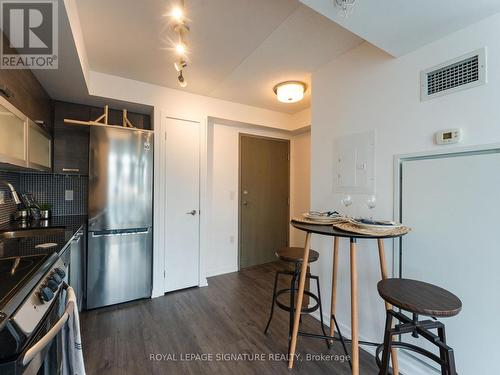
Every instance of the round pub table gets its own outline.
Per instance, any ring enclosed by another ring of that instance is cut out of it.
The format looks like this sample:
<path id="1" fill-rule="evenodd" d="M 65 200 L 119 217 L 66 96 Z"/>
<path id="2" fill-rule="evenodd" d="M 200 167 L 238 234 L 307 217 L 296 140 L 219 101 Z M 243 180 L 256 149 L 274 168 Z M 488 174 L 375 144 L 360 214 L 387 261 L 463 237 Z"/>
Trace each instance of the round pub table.
<path id="1" fill-rule="evenodd" d="M 374 239 L 378 241 L 378 246 L 381 276 L 382 280 L 388 278 L 384 247 L 384 239 L 401 237 L 403 235 L 367 235 L 348 232 L 337 229 L 330 225 L 320 225 L 304 223 L 292 220 L 291 225 L 295 228 L 306 232 L 306 236 L 303 259 L 308 259 L 309 255 L 311 235 L 316 234 L 333 237 L 333 263 L 331 304 L 330 321 L 330 338 L 334 340 L 336 301 L 336 297 L 338 258 L 339 242 L 340 238 L 348 238 L 350 241 L 350 261 L 351 295 L 351 341 L 351 349 L 352 375 L 359 375 L 359 344 L 365 343 L 358 340 L 358 319 L 357 274 L 356 243 L 358 239 Z M 289 350 L 289 357 L 288 368 L 293 368 L 300 321 L 300 309 L 296 309 L 292 334 Z M 308 262 L 302 262 L 297 299 L 297 306 L 302 306 Z M 393 369 L 393 374 L 398 374 L 398 367 L 397 354 L 394 348 L 391 354 Z M 386 310 L 391 309 L 393 307 L 386 301 L 385 306 Z M 318 334 L 318 337 L 325 337 Z"/>

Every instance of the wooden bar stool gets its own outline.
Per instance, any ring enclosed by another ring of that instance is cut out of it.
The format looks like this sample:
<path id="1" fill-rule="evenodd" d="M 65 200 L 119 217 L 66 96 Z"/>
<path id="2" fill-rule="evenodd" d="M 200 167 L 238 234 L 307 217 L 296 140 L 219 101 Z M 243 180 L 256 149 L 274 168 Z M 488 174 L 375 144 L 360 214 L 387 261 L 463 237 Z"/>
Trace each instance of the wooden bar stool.
<path id="1" fill-rule="evenodd" d="M 272 320 L 275 305 L 289 313 L 289 343 L 291 338 L 293 328 L 297 285 L 300 275 L 301 267 L 303 259 L 303 249 L 298 247 L 286 247 L 274 253 L 278 259 L 285 262 L 294 264 L 294 271 L 276 271 L 275 280 L 273 290 L 273 295 L 270 314 L 264 333 L 267 334 L 268 329 Z M 315 304 L 311 307 L 302 306 L 301 310 L 301 314 L 309 314 L 319 309 L 321 328 L 324 336 L 326 336 L 323 320 L 323 316 L 319 280 L 319 276 L 312 275 L 308 271 L 305 277 L 316 281 L 318 291 L 317 296 L 308 290 L 303 293 L 314 300 Z M 287 275 L 292 276 L 290 287 L 285 289 L 277 290 L 278 279 L 280 275 Z M 319 257 L 319 253 L 310 249 L 308 261 L 310 263 L 317 261 Z M 289 294 L 289 305 L 286 305 L 278 300 L 278 297 L 283 294 Z M 329 348 L 330 346 L 329 340 L 325 340 Z"/>
<path id="2" fill-rule="evenodd" d="M 377 286 L 380 296 L 388 303 L 412 314 L 412 318 L 391 309 L 387 310 L 384 341 L 376 350 L 376 359 L 380 369 L 379 375 L 389 375 L 389 360 L 391 349 L 400 348 L 418 353 L 434 361 L 440 365 L 442 375 L 456 375 L 456 372 L 453 349 L 447 345 L 444 324 L 436 320 L 437 317 L 451 317 L 456 315 L 461 311 L 462 303 L 458 297 L 446 290 L 434 285 L 419 281 L 407 279 L 389 278 L 379 282 Z M 420 335 L 438 347 L 440 353 L 439 357 L 431 352 L 412 344 L 392 340 L 392 336 L 410 333 L 417 339 Z M 435 320 L 427 320 L 419 321 L 418 315 L 430 316 Z M 400 323 L 391 328 L 393 318 L 397 319 Z M 379 359 L 379 354 L 383 349 L 382 360 Z M 431 332 L 432 329 L 437 329 L 437 335 Z"/>

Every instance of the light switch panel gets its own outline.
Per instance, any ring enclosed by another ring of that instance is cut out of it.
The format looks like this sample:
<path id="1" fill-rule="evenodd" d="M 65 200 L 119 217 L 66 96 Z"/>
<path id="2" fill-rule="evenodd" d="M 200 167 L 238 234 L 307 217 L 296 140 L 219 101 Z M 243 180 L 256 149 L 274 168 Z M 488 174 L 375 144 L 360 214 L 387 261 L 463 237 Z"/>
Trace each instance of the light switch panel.
<path id="1" fill-rule="evenodd" d="M 68 201 L 73 201 L 73 190 L 65 190 L 65 200 Z"/>

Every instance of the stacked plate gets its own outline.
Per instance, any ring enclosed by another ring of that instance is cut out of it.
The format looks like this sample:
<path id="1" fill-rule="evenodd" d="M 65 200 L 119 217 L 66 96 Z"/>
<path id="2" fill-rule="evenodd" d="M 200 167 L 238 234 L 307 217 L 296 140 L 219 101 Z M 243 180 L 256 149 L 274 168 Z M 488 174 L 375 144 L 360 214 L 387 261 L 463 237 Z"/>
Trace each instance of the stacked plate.
<path id="1" fill-rule="evenodd" d="M 348 221 L 341 223 L 334 223 L 333 226 L 341 230 L 354 233 L 377 236 L 390 236 L 403 235 L 409 232 L 411 229 L 401 224 L 392 221 L 378 220 L 362 218 L 353 218 Z"/>
<path id="2" fill-rule="evenodd" d="M 368 229 L 385 230 L 391 231 L 396 228 L 405 227 L 402 224 L 387 220 L 379 220 L 364 218 L 353 218 L 349 221 L 360 228 Z"/>
<path id="3" fill-rule="evenodd" d="M 304 213 L 302 218 L 297 218 L 293 220 L 304 222 L 307 223 L 322 225 L 329 225 L 340 222 L 346 222 L 347 218 L 335 211 L 324 212 L 310 211 L 309 213 Z"/>

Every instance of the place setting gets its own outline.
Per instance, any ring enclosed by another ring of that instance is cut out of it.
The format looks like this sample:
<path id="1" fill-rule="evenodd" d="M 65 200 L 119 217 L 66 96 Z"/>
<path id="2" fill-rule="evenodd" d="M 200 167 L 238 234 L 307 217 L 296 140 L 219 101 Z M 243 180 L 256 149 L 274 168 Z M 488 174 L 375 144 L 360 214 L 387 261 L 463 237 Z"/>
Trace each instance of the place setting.
<path id="1" fill-rule="evenodd" d="M 412 230 L 408 227 L 392 220 L 380 219 L 374 219 L 373 216 L 367 217 L 360 216 L 352 217 L 348 215 L 348 209 L 354 201 L 350 195 L 346 195 L 341 199 L 341 203 L 345 206 L 345 213 L 343 214 L 336 210 L 324 211 L 313 210 L 303 213 L 301 217 L 294 217 L 292 221 L 305 224 L 320 225 L 331 225 L 336 229 L 347 232 L 365 235 L 380 236 L 385 236 L 404 235 Z M 366 204 L 371 211 L 376 207 L 376 196 L 371 196 L 366 199 Z"/>

